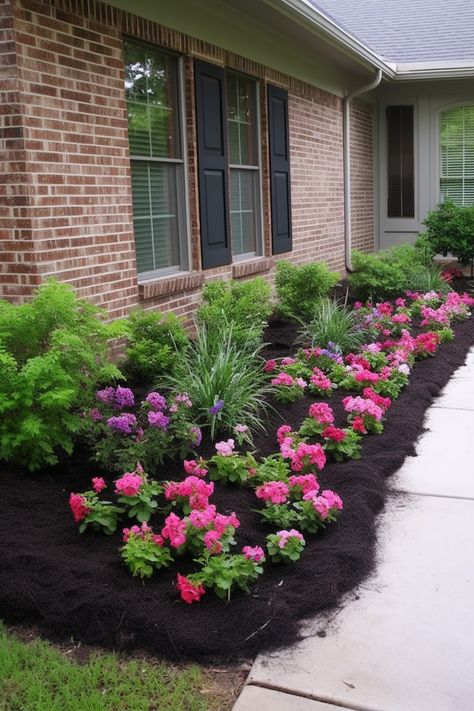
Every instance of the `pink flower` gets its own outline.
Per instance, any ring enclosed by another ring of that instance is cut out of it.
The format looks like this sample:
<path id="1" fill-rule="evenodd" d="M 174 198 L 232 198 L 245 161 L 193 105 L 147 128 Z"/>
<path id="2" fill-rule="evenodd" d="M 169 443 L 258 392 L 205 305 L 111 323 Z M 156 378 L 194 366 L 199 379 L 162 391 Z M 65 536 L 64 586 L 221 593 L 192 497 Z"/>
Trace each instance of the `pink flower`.
<path id="1" fill-rule="evenodd" d="M 296 363 L 296 361 L 294 358 L 290 357 L 283 357 L 281 361 L 281 365 L 284 366 L 292 365 Z"/>
<path id="2" fill-rule="evenodd" d="M 188 604 L 198 601 L 199 602 L 203 594 L 205 594 L 205 589 L 202 585 L 196 584 L 191 581 L 185 576 L 178 573 L 177 578 L 176 586 L 180 594 L 182 600 Z"/>
<path id="3" fill-rule="evenodd" d="M 279 537 L 278 545 L 280 549 L 284 549 L 291 538 L 296 538 L 305 544 L 305 539 L 301 533 L 295 529 L 291 529 L 287 530 L 278 531 L 276 535 Z"/>
<path id="4" fill-rule="evenodd" d="M 388 398 L 383 397 L 370 388 L 368 387 L 363 389 L 363 394 L 365 398 L 369 399 L 385 411 L 390 407 L 391 403 L 391 399 L 387 397 Z"/>
<path id="5" fill-rule="evenodd" d="M 235 447 L 235 443 L 234 439 L 229 439 L 226 441 L 222 441 L 215 444 L 215 448 L 218 454 L 222 456 L 231 456 Z"/>
<path id="6" fill-rule="evenodd" d="M 170 418 L 165 415 L 160 411 L 152 410 L 148 412 L 147 417 L 150 426 L 155 427 L 159 429 L 166 430 L 170 422 Z"/>
<path id="7" fill-rule="evenodd" d="M 273 481 L 263 484 L 255 490 L 256 497 L 265 501 L 269 501 L 274 504 L 283 504 L 287 501 L 289 493 L 288 485 L 281 481 Z"/>
<path id="8" fill-rule="evenodd" d="M 220 541 L 220 533 L 215 530 L 210 530 L 205 533 L 204 538 L 204 543 L 207 549 L 210 551 L 212 555 L 216 555 L 222 553 L 222 545 Z"/>
<path id="9" fill-rule="evenodd" d="M 315 475 L 311 473 L 304 475 L 293 475 L 289 477 L 289 484 L 291 488 L 296 487 L 301 488 L 303 495 L 308 493 L 308 491 L 319 491 L 319 485 L 317 479 Z"/>
<path id="10" fill-rule="evenodd" d="M 162 395 L 157 392 L 152 391 L 148 394 L 145 401 L 149 404 L 150 408 L 154 411 L 161 411 L 166 409 L 166 400 Z"/>
<path id="11" fill-rule="evenodd" d="M 346 433 L 341 429 L 330 425 L 323 430 L 321 434 L 323 438 L 331 440 L 335 442 L 342 442 L 346 437 Z"/>
<path id="12" fill-rule="evenodd" d="M 263 549 L 259 546 L 252 547 L 250 546 L 243 546 L 242 552 L 247 560 L 252 560 L 256 563 L 265 562 L 265 555 Z"/>
<path id="13" fill-rule="evenodd" d="M 307 383 L 304 379 L 299 377 L 298 379 L 297 377 L 295 381 L 296 385 L 297 385 L 303 389 L 307 387 Z"/>
<path id="14" fill-rule="evenodd" d="M 326 458 L 324 451 L 320 444 L 308 444 L 303 442 L 298 445 L 297 451 L 293 451 L 291 459 L 291 467 L 293 471 L 301 471 L 306 467 L 315 466 L 320 470 L 325 466 Z"/>
<path id="15" fill-rule="evenodd" d="M 331 407 L 325 403 L 313 403 L 309 409 L 309 416 L 315 419 L 321 424 L 332 424 L 334 421 L 334 416 L 333 411 Z"/>
<path id="16" fill-rule="evenodd" d="M 343 510 L 343 503 L 341 499 L 338 494 L 331 490 L 323 490 L 321 493 L 321 497 L 325 498 L 330 508 L 331 509 Z"/>
<path id="17" fill-rule="evenodd" d="M 103 419 L 102 415 L 98 409 L 97 408 L 93 408 L 90 412 L 90 415 L 91 419 L 95 422 L 100 421 Z"/>
<path id="18" fill-rule="evenodd" d="M 319 369 L 316 366 L 313 370 L 313 375 L 310 376 L 310 382 L 316 387 L 321 390 L 332 390 L 332 385 L 331 380 L 326 376 L 324 372 Z"/>
<path id="19" fill-rule="evenodd" d="M 277 433 L 277 440 L 280 445 L 281 445 L 286 437 L 292 430 L 291 426 L 287 425 L 283 425 L 278 428 Z"/>
<path id="20" fill-rule="evenodd" d="M 312 502 L 314 510 L 318 513 L 323 520 L 327 518 L 330 510 L 330 505 L 326 498 L 321 496 L 317 496 L 312 498 Z"/>
<path id="21" fill-rule="evenodd" d="M 363 418 L 359 416 L 356 416 L 352 422 L 352 429 L 356 432 L 363 433 L 361 434 L 366 434 L 367 432 L 364 422 Z"/>
<path id="22" fill-rule="evenodd" d="M 174 548 L 178 548 L 186 543 L 186 522 L 173 513 L 171 513 L 165 520 L 165 525 L 162 529 L 161 534 L 163 539 L 167 539 L 170 541 L 170 545 Z"/>
<path id="23" fill-rule="evenodd" d="M 277 367 L 277 363 L 275 359 L 270 359 L 265 362 L 264 369 L 264 371 L 269 373 L 274 371 Z"/>
<path id="24" fill-rule="evenodd" d="M 71 493 L 69 499 L 69 505 L 73 514 L 74 520 L 77 523 L 85 519 L 89 513 L 91 509 L 86 505 L 86 499 L 82 495 L 78 494 Z"/>
<path id="25" fill-rule="evenodd" d="M 184 460 L 183 465 L 186 473 L 202 478 L 206 476 L 209 471 L 203 467 L 201 467 L 199 463 L 195 460 Z"/>
<path id="26" fill-rule="evenodd" d="M 404 307 L 406 302 L 406 300 L 402 298 L 398 297 L 395 301 L 396 306 L 399 307 Z"/>
<path id="27" fill-rule="evenodd" d="M 249 430 L 248 426 L 243 424 L 237 424 L 234 429 L 236 433 L 244 434 L 248 432 Z"/>
<path id="28" fill-rule="evenodd" d="M 216 516 L 216 509 L 215 505 L 208 505 L 205 509 L 201 510 L 195 509 L 190 512 L 188 519 L 192 526 L 198 529 L 205 528 L 209 526 L 213 523 Z"/>
<path id="29" fill-rule="evenodd" d="M 135 473 L 125 473 L 122 477 L 115 481 L 115 493 L 126 496 L 136 496 L 143 482 L 141 476 Z"/>
<path id="30" fill-rule="evenodd" d="M 215 530 L 219 532 L 221 535 L 230 527 L 236 529 L 240 526 L 240 522 L 234 511 L 228 515 L 216 514 L 213 525 Z"/>
<path id="31" fill-rule="evenodd" d="M 357 300 L 354 304 L 354 309 L 358 310 L 362 308 L 363 306 L 362 302 L 358 301 Z"/>
<path id="32" fill-rule="evenodd" d="M 294 385 L 294 380 L 292 376 L 284 372 L 280 372 L 276 377 L 271 380 L 271 384 L 277 386 L 287 386 L 289 387 Z"/>
<path id="33" fill-rule="evenodd" d="M 101 477 L 96 477 L 92 478 L 92 486 L 93 490 L 97 493 L 101 493 L 100 492 L 107 487 L 105 480 Z"/>

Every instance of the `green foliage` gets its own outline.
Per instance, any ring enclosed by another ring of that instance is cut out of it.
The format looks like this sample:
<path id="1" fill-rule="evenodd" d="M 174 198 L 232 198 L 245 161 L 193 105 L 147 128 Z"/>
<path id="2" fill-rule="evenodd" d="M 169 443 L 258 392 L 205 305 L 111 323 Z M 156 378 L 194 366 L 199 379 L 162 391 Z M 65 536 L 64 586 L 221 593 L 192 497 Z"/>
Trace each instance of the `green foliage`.
<path id="1" fill-rule="evenodd" d="M 241 455 L 235 454 L 228 456 L 217 454 L 207 461 L 210 479 L 214 481 L 219 481 L 225 484 L 234 484 L 242 486 L 246 484 L 251 477 L 249 470 L 253 470 L 257 467 L 257 463 L 251 454 Z"/>
<path id="2" fill-rule="evenodd" d="M 279 534 L 270 534 L 266 536 L 267 544 L 267 550 L 273 562 L 278 563 L 280 562 L 291 563 L 295 562 L 299 560 L 303 551 L 306 542 L 295 536 L 292 536 L 287 539 L 284 547 L 283 548 L 279 546 L 280 538 Z"/>
<path id="3" fill-rule="evenodd" d="M 423 223 L 427 226 L 426 237 L 435 253 L 440 253 L 445 256 L 449 253 L 456 257 L 461 264 L 467 264 L 474 259 L 474 206 L 459 206 L 448 200 L 438 205 L 437 209 L 430 212 Z"/>
<path id="4" fill-rule="evenodd" d="M 131 314 L 126 326 L 128 339 L 128 344 L 126 350 L 126 360 L 124 366 L 127 373 L 135 380 L 149 383 L 154 381 L 162 375 L 172 375 L 175 371 L 176 365 L 181 355 L 189 347 L 189 340 L 181 321 L 172 313 L 165 315 L 156 311 L 148 311 L 136 310 Z"/>
<path id="5" fill-rule="evenodd" d="M 272 310 L 270 299 L 271 290 L 269 285 L 261 276 L 245 282 L 237 281 L 212 281 L 203 288 L 203 302 L 197 313 L 198 322 L 207 328 L 209 335 L 215 334 L 219 338 L 219 333 L 215 326 L 223 322 L 232 327 L 232 336 L 237 349 L 256 349 L 261 342 L 262 334 Z"/>
<path id="6" fill-rule="evenodd" d="M 116 531 L 119 517 L 123 512 L 122 508 L 115 506 L 112 502 L 104 501 L 100 501 L 97 495 L 92 491 L 88 491 L 83 494 L 86 504 L 89 509 L 89 512 L 79 526 L 79 532 L 82 533 L 89 527 L 104 533 L 111 536 Z"/>
<path id="7" fill-rule="evenodd" d="M 326 297 L 339 280 L 339 274 L 330 271 L 324 263 L 313 263 L 300 266 L 296 266 L 286 261 L 279 261 L 276 270 L 276 288 L 279 301 L 278 309 L 282 316 L 289 318 L 297 318 L 308 322 L 312 318 L 315 306 L 321 298 Z"/>
<path id="8" fill-rule="evenodd" d="M 263 567 L 259 564 L 241 554 L 224 554 L 213 556 L 206 552 L 205 556 L 197 562 L 202 563 L 202 569 L 197 573 L 189 575 L 188 579 L 194 583 L 201 584 L 207 589 L 213 589 L 218 597 L 230 599 L 231 590 L 239 588 L 246 592 L 250 592 L 250 584 L 256 580 L 263 571 Z"/>
<path id="9" fill-rule="evenodd" d="M 153 539 L 152 535 L 141 536 L 132 533 L 128 535 L 128 539 L 125 544 L 121 549 L 121 557 L 129 569 L 133 576 L 138 576 L 142 578 L 150 578 L 154 571 L 168 566 L 173 561 L 170 551 L 166 546 L 158 545 Z"/>
<path id="10" fill-rule="evenodd" d="M 34 470 L 58 462 L 58 451 L 72 453 L 75 438 L 84 426 L 83 411 L 90 403 L 97 385 L 102 382 L 121 377 L 120 371 L 107 360 L 107 342 L 113 331 L 101 321 L 101 311 L 90 303 L 77 299 L 72 287 L 50 280 L 40 286 L 34 299 L 29 304 L 15 305 L 0 300 L 0 368 L 2 375 L 0 386 L 0 458 Z"/>
<path id="11" fill-rule="evenodd" d="M 253 483 L 257 485 L 272 481 L 282 481 L 287 482 L 291 472 L 290 466 L 288 462 L 284 460 L 280 453 L 277 453 L 264 458 L 259 466 L 258 466 L 256 474 L 253 479 Z"/>
<path id="12" fill-rule="evenodd" d="M 20 641 L 0 627 L 0 711 L 155 711 L 160 708 L 169 711 L 210 711 L 210 706 L 201 693 L 203 678 L 198 667 L 186 667 L 151 661 L 143 658 L 129 660 L 114 654 L 103 654 L 93 653 L 79 664 L 46 642 L 39 640 L 28 643 Z"/>
<path id="13" fill-rule="evenodd" d="M 156 481 L 146 478 L 138 493 L 133 496 L 128 496 L 122 495 L 117 498 L 119 502 L 128 512 L 129 518 L 136 518 L 140 523 L 149 521 L 152 515 L 158 511 L 158 503 L 155 498 L 162 493 L 162 487 Z"/>
<path id="14" fill-rule="evenodd" d="M 349 277 L 349 282 L 356 296 L 362 300 L 369 299 L 376 301 L 395 298 L 406 290 L 423 290 L 427 287 L 439 289 L 445 291 L 449 288 L 440 276 L 441 271 L 432 262 L 433 253 L 428 242 L 423 237 L 418 239 L 415 245 L 401 244 L 375 254 L 363 253 L 355 250 L 352 255 L 352 260 L 354 271 Z"/>
<path id="15" fill-rule="evenodd" d="M 329 438 L 325 439 L 323 447 L 326 454 L 331 455 L 336 461 L 341 462 L 347 459 L 359 459 L 361 456 L 361 436 L 351 428 L 344 429 L 345 437 L 342 441 L 336 441 Z"/>
<path id="16" fill-rule="evenodd" d="M 308 344 L 312 347 L 318 347 L 326 348 L 329 343 L 333 343 L 337 350 L 345 354 L 359 349 L 365 338 L 365 334 L 360 325 L 357 317 L 357 313 L 340 304 L 336 301 L 328 298 L 322 298 L 315 306 L 312 318 L 309 322 L 303 322 L 298 335 L 299 341 L 304 344 Z"/>
<path id="17" fill-rule="evenodd" d="M 231 432 L 237 424 L 244 423 L 253 431 L 263 428 L 262 421 L 268 407 L 266 397 L 270 390 L 263 369 L 263 360 L 259 355 L 261 345 L 255 350 L 240 350 L 234 341 L 232 325 L 220 324 L 210 335 L 210 331 L 205 325 L 198 325 L 196 339 L 180 362 L 174 377 L 167 380 L 176 391 L 188 393 L 193 405 L 192 411 L 198 423 L 212 427 L 212 436 L 221 431 Z M 208 411 L 222 400 L 222 408 L 215 416 Z"/>
<path id="18" fill-rule="evenodd" d="M 299 523 L 299 517 L 297 512 L 292 508 L 291 504 L 267 504 L 263 509 L 258 511 L 264 523 L 283 529 L 291 528 Z"/>

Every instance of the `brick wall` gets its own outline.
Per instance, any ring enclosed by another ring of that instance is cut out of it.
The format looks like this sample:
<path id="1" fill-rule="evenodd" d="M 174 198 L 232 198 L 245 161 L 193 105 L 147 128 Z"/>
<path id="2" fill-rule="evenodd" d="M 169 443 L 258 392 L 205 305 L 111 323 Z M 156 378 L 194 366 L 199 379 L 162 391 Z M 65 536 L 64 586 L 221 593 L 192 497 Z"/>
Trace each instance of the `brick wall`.
<path id="1" fill-rule="evenodd" d="M 351 218 L 353 248 L 370 253 L 375 250 L 375 238 L 374 177 L 373 130 L 373 106 L 356 97 L 351 104 L 351 191 L 352 209 Z"/>
<path id="2" fill-rule="evenodd" d="M 17 107 L 9 120 L 21 121 L 18 138 L 12 137 L 10 160 L 20 160 L 15 199 L 21 201 L 10 206 L 9 241 L 15 238 L 16 271 L 8 272 L 8 261 L 2 264 L 3 276 L 12 279 L 12 284 L 3 280 L 3 294 L 21 299 L 38 280 L 50 274 L 75 285 L 79 294 L 107 307 L 112 318 L 124 315 L 139 302 L 147 308 L 170 309 L 189 318 L 199 301 L 202 282 L 216 278 L 247 278 L 259 272 L 273 280 L 275 259 L 271 257 L 269 175 L 266 140 L 266 82 L 271 82 L 289 89 L 289 107 L 293 236 L 293 252 L 282 256 L 298 263 L 320 260 L 341 271 L 344 266 L 343 229 L 342 101 L 333 95 L 214 46 L 92 0 L 15 0 L 14 21 L 16 63 L 12 66 L 9 105 Z M 138 286 L 135 267 L 122 41 L 124 33 L 184 54 L 190 224 L 192 247 L 192 276 L 177 276 Z M 246 73 L 261 81 L 263 211 L 265 238 L 264 256 L 254 261 L 201 272 L 200 262 L 193 62 L 193 55 Z M 366 171 L 369 134 L 366 124 L 367 113 L 359 109 L 353 134 L 355 170 Z M 366 240 L 371 211 L 362 204 L 359 182 L 353 191 L 357 211 L 353 226 L 358 238 Z M 368 185 L 369 176 L 365 174 L 361 184 Z M 10 56 L 13 47 L 10 21 Z"/>

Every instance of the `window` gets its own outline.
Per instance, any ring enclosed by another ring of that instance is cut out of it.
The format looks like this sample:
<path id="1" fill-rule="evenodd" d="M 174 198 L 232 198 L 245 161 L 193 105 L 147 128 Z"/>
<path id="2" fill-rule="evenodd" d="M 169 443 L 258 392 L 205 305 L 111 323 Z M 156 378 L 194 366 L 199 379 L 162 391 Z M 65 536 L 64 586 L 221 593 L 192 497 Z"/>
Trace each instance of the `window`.
<path id="1" fill-rule="evenodd" d="M 414 143 L 413 106 L 405 105 L 403 106 L 392 106 L 387 108 L 387 132 L 388 144 L 387 148 L 388 180 L 388 189 L 387 212 L 388 217 L 414 217 Z"/>
<path id="2" fill-rule="evenodd" d="M 135 241 L 138 274 L 144 278 L 159 274 L 170 273 L 187 267 L 186 233 L 183 147 L 179 101 L 178 70 L 177 58 L 156 48 L 126 40 L 125 45 L 125 80 L 131 165 Z"/>
<path id="3" fill-rule="evenodd" d="M 474 205 L 474 106 L 461 106 L 441 113 L 440 126 L 440 197 L 441 201 L 448 199 L 461 206 Z"/>
<path id="4" fill-rule="evenodd" d="M 233 257 L 245 257 L 261 253 L 260 157 L 258 129 L 257 88 L 256 82 L 246 77 L 228 72 L 226 76 L 228 149 L 230 172 L 230 218 L 232 251 Z"/>

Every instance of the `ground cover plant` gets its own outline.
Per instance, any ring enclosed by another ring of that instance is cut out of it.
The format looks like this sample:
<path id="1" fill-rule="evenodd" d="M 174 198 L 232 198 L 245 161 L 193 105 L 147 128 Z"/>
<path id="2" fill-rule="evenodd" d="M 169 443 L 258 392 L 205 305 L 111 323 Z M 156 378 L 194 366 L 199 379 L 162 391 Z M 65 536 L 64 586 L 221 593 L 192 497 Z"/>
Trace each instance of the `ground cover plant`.
<path id="1" fill-rule="evenodd" d="M 421 430 L 424 411 L 474 341 L 469 298 L 455 295 L 408 293 L 391 302 L 355 304 L 356 318 L 367 338 L 355 352 L 344 353 L 333 343 L 284 345 L 280 329 L 277 346 L 268 348 L 261 369 L 279 411 L 269 412 L 265 432 L 255 434 L 252 448 L 243 420 L 231 435 L 215 443 L 207 437 L 185 461 L 167 462 L 151 474 L 141 465 L 114 473 L 80 465 L 62 473 L 61 486 L 48 472 L 36 479 L 7 472 L 2 478 L 5 515 L 0 523 L 2 538 L 0 608 L 9 619 L 34 619 L 49 633 L 80 635 L 81 640 L 125 648 L 139 646 L 170 656 L 228 660 L 296 639 L 299 618 L 337 603 L 341 595 L 362 579 L 372 567 L 376 517 L 386 493 L 385 477 L 397 469 Z M 103 519 L 103 507 L 114 507 Z M 119 400 L 130 396 L 120 391 Z"/>
<path id="2" fill-rule="evenodd" d="M 68 658 L 49 644 L 38 640 L 26 644 L 7 632 L 0 622 L 0 711 L 85 711 L 153 711 L 159 707 L 171 711 L 211 711 L 218 708 L 206 699 L 202 691 L 204 684 L 203 674 L 198 667 L 190 667 L 181 670 L 162 663 L 153 663 L 145 659 L 126 661 L 116 655 L 106 654 L 95 654 L 80 664 Z"/>

